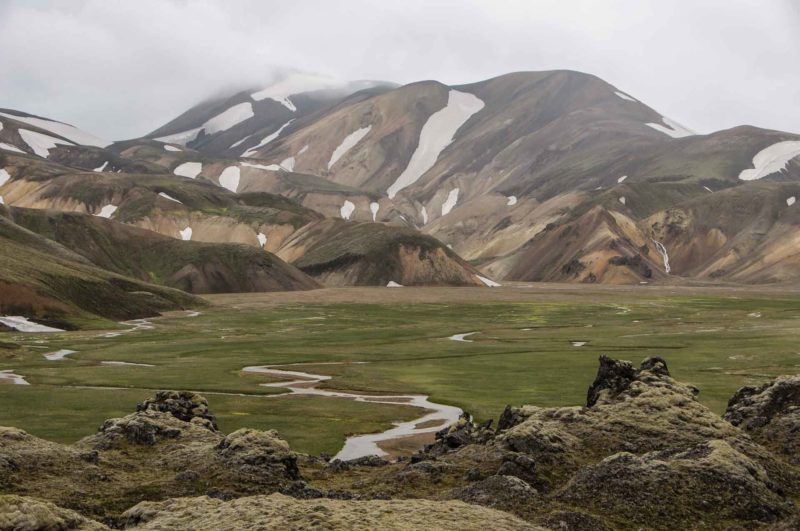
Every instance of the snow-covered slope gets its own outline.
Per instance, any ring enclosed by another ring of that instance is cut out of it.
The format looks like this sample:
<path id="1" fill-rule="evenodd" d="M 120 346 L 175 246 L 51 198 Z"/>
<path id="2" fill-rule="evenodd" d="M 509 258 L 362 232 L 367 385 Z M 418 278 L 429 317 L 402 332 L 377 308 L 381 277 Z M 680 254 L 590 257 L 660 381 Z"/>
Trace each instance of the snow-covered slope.
<path id="1" fill-rule="evenodd" d="M 49 132 L 68 140 L 74 144 L 99 147 L 107 147 L 111 142 L 100 138 L 85 131 L 79 129 L 71 125 L 56 121 L 34 116 L 11 113 L 7 111 L 0 112 L 0 116 L 21 122 Z"/>

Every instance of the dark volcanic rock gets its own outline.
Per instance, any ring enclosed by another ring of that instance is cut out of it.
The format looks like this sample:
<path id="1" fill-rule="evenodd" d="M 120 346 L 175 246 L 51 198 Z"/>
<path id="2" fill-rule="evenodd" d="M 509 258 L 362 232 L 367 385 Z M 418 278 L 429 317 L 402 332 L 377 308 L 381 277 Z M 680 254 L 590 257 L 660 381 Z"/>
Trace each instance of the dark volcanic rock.
<path id="1" fill-rule="evenodd" d="M 203 396 L 195 393 L 184 391 L 158 391 L 154 397 L 148 399 L 137 405 L 137 412 L 144 411 L 156 411 L 169 413 L 179 419 L 186 422 L 190 422 L 195 418 L 207 420 L 209 428 L 213 431 L 217 431 L 217 426 L 215 416 L 209 411 L 208 402 Z"/>
<path id="2" fill-rule="evenodd" d="M 354 459 L 345 461 L 338 459 L 328 462 L 328 468 L 335 472 L 339 472 L 349 470 L 354 467 L 380 467 L 388 465 L 390 462 L 378 456 L 364 456 Z"/>
<path id="3" fill-rule="evenodd" d="M 536 469 L 535 460 L 524 454 L 512 453 L 508 453 L 503 456 L 503 463 L 497 473 L 499 475 L 516 477 L 535 487 L 542 488 L 536 476 Z"/>
<path id="4" fill-rule="evenodd" d="M 607 390 L 611 397 L 616 396 L 625 391 L 638 376 L 641 371 L 648 371 L 661 376 L 670 376 L 666 363 L 661 357 L 649 357 L 642 362 L 639 370 L 635 369 L 630 362 L 622 360 L 615 360 L 601 354 L 599 361 L 600 365 L 595 380 L 588 390 L 586 406 L 591 407 L 595 405 L 600 397 L 600 393 Z"/>
<path id="5" fill-rule="evenodd" d="M 464 412 L 456 423 L 441 430 L 435 434 L 436 441 L 427 447 L 425 451 L 429 455 L 440 455 L 449 451 L 471 444 L 482 444 L 494 438 L 495 432 L 491 429 L 492 419 L 477 425 L 472 421 L 472 417 L 469 413 Z"/>
<path id="6" fill-rule="evenodd" d="M 687 522 L 694 522 L 735 521 L 755 523 L 771 523 L 795 511 L 794 504 L 770 480 L 768 472 L 755 460 L 751 459 L 723 440 L 714 440 L 684 449 L 674 449 L 649 453 L 639 456 L 628 453 L 615 454 L 594 465 L 582 468 L 558 497 L 563 501 L 614 515 L 639 524 L 665 529 L 684 528 Z"/>
<path id="7" fill-rule="evenodd" d="M 537 503 L 541 501 L 537 490 L 524 481 L 514 476 L 496 475 L 455 490 L 449 495 L 454 499 L 495 508 L 507 509 L 513 507 L 521 507 L 531 503 Z"/>
<path id="8" fill-rule="evenodd" d="M 236 470 L 238 476 L 243 476 L 256 483 L 261 478 L 269 479 L 271 483 L 277 478 L 293 480 L 299 479 L 300 475 L 297 463 L 297 455 L 290 450 L 288 443 L 278 437 L 277 431 L 261 431 L 243 428 L 225 437 L 217 446 L 217 453 L 226 466 Z"/>
<path id="9" fill-rule="evenodd" d="M 611 529 L 599 519 L 586 513 L 575 511 L 562 511 L 554 511 L 543 518 L 539 519 L 537 523 L 549 529 L 558 530 L 581 531 L 606 531 Z"/>
<path id="10" fill-rule="evenodd" d="M 759 387 L 744 387 L 737 391 L 729 401 L 724 418 L 748 433 L 758 441 L 777 452 L 786 456 L 795 464 L 800 464 L 800 375 L 780 377 Z"/>
<path id="11" fill-rule="evenodd" d="M 597 402 L 600 391 L 608 389 L 614 395 L 618 394 L 628 387 L 638 373 L 629 361 L 615 360 L 601 354 L 599 361 L 600 365 L 595 380 L 588 390 L 586 403 L 587 407 L 591 407 Z"/>

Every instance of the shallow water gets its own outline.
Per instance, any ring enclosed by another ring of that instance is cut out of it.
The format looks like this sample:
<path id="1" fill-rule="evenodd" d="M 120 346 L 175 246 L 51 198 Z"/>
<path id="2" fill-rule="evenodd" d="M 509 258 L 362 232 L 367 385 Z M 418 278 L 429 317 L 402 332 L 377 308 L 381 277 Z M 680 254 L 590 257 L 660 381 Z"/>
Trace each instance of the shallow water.
<path id="1" fill-rule="evenodd" d="M 315 374 L 299 371 L 277 369 L 267 366 L 251 366 L 243 368 L 243 372 L 266 374 L 272 376 L 294 378 L 288 381 L 260 384 L 263 386 L 285 388 L 296 394 L 318 396 L 367 402 L 404 405 L 420 408 L 429 411 L 425 415 L 407 422 L 399 422 L 391 429 L 378 433 L 357 435 L 347 438 L 343 447 L 333 458 L 345 461 L 371 455 L 384 456 L 388 454 L 378 446 L 378 443 L 417 435 L 436 432 L 456 422 L 463 411 L 457 407 L 431 402 L 426 395 L 372 395 L 317 389 L 315 385 L 320 382 L 330 380 L 332 376 Z M 325 364 L 335 364 L 330 362 Z"/>

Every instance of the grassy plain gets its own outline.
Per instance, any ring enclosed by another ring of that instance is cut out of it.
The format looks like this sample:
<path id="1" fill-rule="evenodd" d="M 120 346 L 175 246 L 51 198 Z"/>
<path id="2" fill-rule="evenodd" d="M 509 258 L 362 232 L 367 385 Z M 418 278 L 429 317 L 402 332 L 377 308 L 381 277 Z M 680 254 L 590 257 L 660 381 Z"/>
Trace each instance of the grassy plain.
<path id="1" fill-rule="evenodd" d="M 299 451 L 336 453 L 347 435 L 388 429 L 393 421 L 419 417 L 414 408 L 319 397 L 279 396 L 283 391 L 258 385 L 270 380 L 267 376 L 240 372 L 244 366 L 360 361 L 366 364 L 320 365 L 300 369 L 334 376 L 325 387 L 379 393 L 425 393 L 434 401 L 460 406 L 481 420 L 498 416 L 506 404 L 580 405 L 594 376 L 600 353 L 637 362 L 651 354 L 665 357 L 674 376 L 701 388 L 700 400 L 720 413 L 731 394 L 742 385 L 759 383 L 777 375 L 800 372 L 800 299 L 797 292 L 776 289 L 642 286 L 623 287 L 544 285 L 519 285 L 500 288 L 353 288 L 279 293 L 208 296 L 212 305 L 193 318 L 180 311 L 152 321 L 156 327 L 106 339 L 98 330 L 47 334 L 12 333 L 0 335 L 0 370 L 10 369 L 26 378 L 30 386 L 0 385 L 0 425 L 17 426 L 47 439 L 68 442 L 92 433 L 105 418 L 124 415 L 156 389 L 192 389 L 207 396 L 224 432 L 244 426 L 262 429 L 275 428 Z M 78 351 L 61 361 L 47 361 L 42 354 L 60 349 Z M 151 364 L 155 367 L 101 365 L 103 360 Z M 447 336 L 469 332 L 471 342 L 453 342 Z"/>

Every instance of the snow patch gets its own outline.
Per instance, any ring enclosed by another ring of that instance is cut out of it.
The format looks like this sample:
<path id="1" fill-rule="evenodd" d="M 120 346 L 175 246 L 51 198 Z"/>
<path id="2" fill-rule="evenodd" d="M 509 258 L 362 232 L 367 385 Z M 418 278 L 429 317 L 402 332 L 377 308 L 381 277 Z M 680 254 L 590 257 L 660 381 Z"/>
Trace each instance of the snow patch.
<path id="1" fill-rule="evenodd" d="M 119 361 L 103 361 L 99 362 L 103 365 L 112 366 L 127 366 L 148 367 L 155 367 L 155 365 L 150 364 L 138 363 Z"/>
<path id="2" fill-rule="evenodd" d="M 473 342 L 472 340 L 464 339 L 467 337 L 475 334 L 479 332 L 468 332 L 470 333 L 465 333 L 455 334 L 451 336 L 450 335 L 447 339 L 454 341 L 461 342 Z"/>
<path id="3" fill-rule="evenodd" d="M 380 207 L 379 203 L 375 202 L 371 202 L 370 205 L 370 210 L 372 214 L 372 217 L 374 223 L 375 221 Z"/>
<path id="4" fill-rule="evenodd" d="M 196 139 L 203 127 L 199 127 L 197 128 L 177 133 L 161 137 L 155 138 L 154 140 L 166 143 L 171 143 L 186 146 L 190 142 Z"/>
<path id="5" fill-rule="evenodd" d="M 344 85 L 342 82 L 335 79 L 322 76 L 298 73 L 292 73 L 283 79 L 257 92 L 250 94 L 255 101 L 261 101 L 265 99 L 271 99 L 281 104 L 292 112 L 297 111 L 296 107 L 290 99 L 292 95 L 314 91 L 338 88 Z"/>
<path id="6" fill-rule="evenodd" d="M 15 373 L 11 370 L 0 370 L 0 382 L 10 382 L 10 384 L 19 385 L 31 385 L 24 379 L 26 378 Z"/>
<path id="7" fill-rule="evenodd" d="M 637 102 L 637 100 L 633 98 L 626 94 L 619 91 L 615 91 L 615 94 L 622 99 L 633 102 Z"/>
<path id="8" fill-rule="evenodd" d="M 264 248 L 265 245 L 267 241 L 267 237 L 264 233 L 260 232 L 259 232 L 256 237 L 261 247 Z"/>
<path id="9" fill-rule="evenodd" d="M 626 205 L 627 201 L 626 197 L 624 196 L 620 197 L 618 198 L 620 199 L 618 199 L 621 204 Z"/>
<path id="10" fill-rule="evenodd" d="M 512 195 L 507 197 L 507 206 L 512 206 L 516 204 L 518 199 L 517 198 L 517 197 Z"/>
<path id="11" fill-rule="evenodd" d="M 656 123 L 646 123 L 646 125 L 673 138 L 679 138 L 696 135 L 696 133 L 676 122 L 666 117 L 662 117 L 662 121 L 664 125 Z"/>
<path id="12" fill-rule="evenodd" d="M 501 287 L 502 285 L 488 278 L 481 275 L 476 275 L 476 276 L 485 286 L 490 287 Z"/>
<path id="13" fill-rule="evenodd" d="M 53 352 L 44 354 L 45 358 L 50 361 L 60 361 L 64 359 L 68 355 L 76 353 L 78 351 L 64 349 Z"/>
<path id="14" fill-rule="evenodd" d="M 459 193 L 459 188 L 455 188 L 449 192 L 449 193 L 441 208 L 442 216 L 447 215 L 455 206 L 457 202 Z"/>
<path id="15" fill-rule="evenodd" d="M 340 214 L 343 219 L 349 220 L 351 216 L 355 209 L 355 204 L 348 200 L 345 200 L 343 205 L 340 209 Z"/>
<path id="16" fill-rule="evenodd" d="M 174 198 L 163 192 L 160 192 L 158 195 L 164 198 L 177 203 L 182 204 L 184 204 L 182 202 Z"/>
<path id="17" fill-rule="evenodd" d="M 99 167 L 92 170 L 95 172 L 103 172 L 107 166 L 109 162 L 110 161 L 106 161 Z"/>
<path id="18" fill-rule="evenodd" d="M 33 322 L 22 316 L 0 316 L 0 322 L 21 332 L 63 332 L 63 330 L 43 325 Z"/>
<path id="19" fill-rule="evenodd" d="M 19 128 L 18 132 L 23 141 L 33 150 L 35 154 L 46 159 L 49 154 L 49 150 L 54 148 L 58 145 L 74 145 L 73 143 L 40 133 Z"/>
<path id="20" fill-rule="evenodd" d="M 393 198 L 401 190 L 413 184 L 432 168 L 443 150 L 452 143 L 456 133 L 470 117 L 481 110 L 486 105 L 483 101 L 472 94 L 458 91 L 450 90 L 447 105 L 442 109 L 432 114 L 421 129 L 418 145 L 405 169 L 387 191 L 389 198 Z"/>
<path id="21" fill-rule="evenodd" d="M 0 142 L 0 149 L 2 149 L 8 151 L 20 153 L 25 154 L 26 152 L 20 149 L 15 146 L 5 143 Z"/>
<path id="22" fill-rule="evenodd" d="M 791 206 L 795 204 L 796 200 L 796 197 L 794 196 L 787 198 L 786 202 L 787 204 L 787 206 Z"/>
<path id="23" fill-rule="evenodd" d="M 219 185 L 235 193 L 237 192 L 240 180 L 240 168 L 237 166 L 230 166 L 223 170 L 219 177 Z"/>
<path id="24" fill-rule="evenodd" d="M 9 181 L 11 177 L 9 173 L 4 169 L 0 169 L 0 187 L 2 187 L 5 183 Z"/>
<path id="25" fill-rule="evenodd" d="M 25 123 L 50 132 L 58 136 L 60 136 L 76 144 L 103 148 L 109 146 L 112 142 L 102 139 L 68 124 L 41 118 L 19 116 L 0 112 L 0 115 Z"/>
<path id="26" fill-rule="evenodd" d="M 757 180 L 775 173 L 783 171 L 790 160 L 796 157 L 800 156 L 800 141 L 783 141 L 771 145 L 763 149 L 754 156 L 752 161 L 754 168 L 743 170 L 739 176 L 740 180 L 748 181 Z"/>
<path id="27" fill-rule="evenodd" d="M 709 192 L 713 193 L 713 190 L 706 186 L 703 186 L 703 188 Z"/>
<path id="28" fill-rule="evenodd" d="M 404 286 L 394 281 L 389 281 L 386 286 L 388 288 L 397 288 L 404 287 Z"/>
<path id="29" fill-rule="evenodd" d="M 173 172 L 175 175 L 182 176 L 189 178 L 194 179 L 199 175 L 202 170 L 202 162 L 187 162 L 181 164 L 174 169 Z"/>
<path id="30" fill-rule="evenodd" d="M 244 162 L 240 165 L 247 167 L 269 171 L 280 171 L 281 167 L 276 164 L 265 165 L 248 163 Z"/>
<path id="31" fill-rule="evenodd" d="M 103 206 L 100 211 L 96 216 L 106 218 L 110 218 L 116 211 L 119 207 L 112 204 L 108 204 Z"/>
<path id="32" fill-rule="evenodd" d="M 358 143 L 370 132 L 372 125 L 359 129 L 347 135 L 338 147 L 334 150 L 328 163 L 328 169 L 330 170 L 333 165 L 345 154 Z"/>
<path id="33" fill-rule="evenodd" d="M 185 229 L 179 231 L 182 240 L 187 241 L 191 240 L 192 236 L 192 228 L 187 226 Z"/>
<path id="34" fill-rule="evenodd" d="M 2 195 L 0 195 L 0 205 L 6 204 L 5 203 L 4 199 Z"/>
<path id="35" fill-rule="evenodd" d="M 233 106 L 205 122 L 202 127 L 207 135 L 211 135 L 228 129 L 254 116 L 252 105 L 250 102 L 244 102 Z"/>
<path id="36" fill-rule="evenodd" d="M 179 148 L 178 147 L 166 144 L 163 146 L 164 150 L 172 152 L 180 152 L 183 150 Z"/>
<path id="37" fill-rule="evenodd" d="M 295 163 L 295 158 L 293 157 L 289 157 L 285 159 L 279 164 L 281 168 L 291 173 L 294 169 Z"/>
<path id="38" fill-rule="evenodd" d="M 429 219 L 428 216 L 427 211 L 425 206 L 422 206 L 420 212 L 422 217 L 423 223 L 423 224 L 427 224 Z"/>
<path id="39" fill-rule="evenodd" d="M 242 155 L 242 157 L 251 157 L 256 151 L 265 146 L 280 136 L 284 129 L 290 125 L 294 120 L 293 118 L 281 126 L 274 132 L 267 136 L 263 139 L 256 145 L 251 148 L 247 149 Z"/>
<path id="40" fill-rule="evenodd" d="M 618 183 L 622 183 L 623 182 L 627 179 L 627 175 L 626 175 L 619 177 L 617 180 Z"/>
<path id="41" fill-rule="evenodd" d="M 249 135 L 235 142 L 229 146 L 229 149 L 231 149 L 239 146 L 249 139 L 252 135 Z"/>
<path id="42" fill-rule="evenodd" d="M 575 347 L 581 347 L 586 345 L 588 343 L 585 341 L 573 341 L 572 344 Z"/>
<path id="43" fill-rule="evenodd" d="M 304 153 L 309 149 L 309 145 L 308 144 L 301 148 L 301 149 L 298 153 L 298 155 L 302 155 Z"/>

